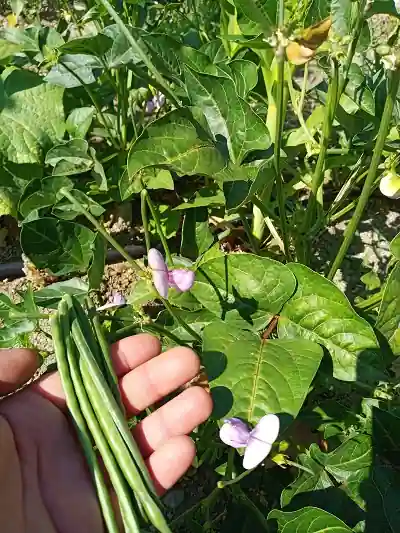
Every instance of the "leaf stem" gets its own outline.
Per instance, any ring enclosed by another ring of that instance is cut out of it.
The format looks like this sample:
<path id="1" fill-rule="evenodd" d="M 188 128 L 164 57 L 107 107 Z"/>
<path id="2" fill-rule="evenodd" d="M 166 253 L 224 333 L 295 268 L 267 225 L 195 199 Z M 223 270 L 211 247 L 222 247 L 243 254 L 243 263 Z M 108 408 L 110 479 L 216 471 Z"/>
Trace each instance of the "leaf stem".
<path id="1" fill-rule="evenodd" d="M 142 196 L 146 199 L 157 230 L 159 236 L 161 241 L 166 255 L 167 263 L 171 266 L 173 266 L 173 262 L 171 253 L 169 249 L 168 243 L 161 225 L 159 214 L 149 195 L 147 190 L 143 188 L 142 192 Z"/>
<path id="2" fill-rule="evenodd" d="M 83 205 L 77 200 L 74 197 L 69 191 L 64 188 L 63 187 L 60 191 L 76 208 L 80 210 L 83 215 L 90 221 L 98 232 L 114 247 L 129 264 L 135 271 L 136 273 L 142 277 L 144 276 L 144 271 L 139 265 L 125 250 L 106 230 L 103 225 L 99 223 Z"/>
<path id="3" fill-rule="evenodd" d="M 316 474 L 310 469 L 298 463 L 285 458 L 285 463 L 286 465 L 294 467 L 298 469 L 306 472 L 312 475 Z"/>
<path id="4" fill-rule="evenodd" d="M 332 280 L 341 264 L 351 243 L 373 188 L 376 175 L 389 128 L 400 80 L 400 68 L 389 74 L 388 92 L 382 117 L 376 141 L 370 166 L 357 206 L 344 234 L 344 238 L 338 253 L 329 271 L 327 278 Z"/>
<path id="5" fill-rule="evenodd" d="M 169 86 L 153 63 L 148 57 L 139 44 L 108 0 L 96 0 L 96 2 L 102 4 L 125 36 L 134 51 L 138 56 L 154 77 L 157 82 L 177 107 L 180 107 L 180 100 L 174 93 Z"/>
<path id="6" fill-rule="evenodd" d="M 367 299 L 357 304 L 355 304 L 355 307 L 361 310 L 370 309 L 372 309 L 378 305 L 381 301 L 383 296 L 383 292 L 381 291 L 373 295 Z"/>
<path id="7" fill-rule="evenodd" d="M 285 56 L 285 47 L 280 43 L 276 51 L 277 73 L 277 86 L 276 103 L 277 109 L 274 148 L 274 165 L 276 177 L 276 185 L 279 209 L 280 224 L 282 233 L 282 238 L 284 245 L 284 253 L 288 261 L 290 261 L 290 256 L 288 234 L 288 228 L 285 209 L 285 202 L 283 186 L 284 185 L 283 178 L 281 171 L 280 157 L 282 141 L 283 120 L 284 110 L 284 78 Z M 284 4 L 284 0 L 280 0 L 279 4 L 280 6 L 279 10 L 281 11 Z"/>
<path id="8" fill-rule="evenodd" d="M 151 249 L 151 244 L 148 224 L 147 203 L 147 197 L 148 195 L 146 189 L 141 190 L 141 214 L 143 227 L 145 236 L 145 240 L 147 253 L 148 254 L 150 247 Z"/>
<path id="9" fill-rule="evenodd" d="M 187 333 L 191 336 L 197 341 L 201 343 L 202 339 L 201 339 L 200 335 L 189 326 L 178 314 L 176 314 L 174 309 L 168 301 L 160 296 L 159 297 L 160 299 L 163 303 L 165 307 L 171 315 Z"/>
<path id="10" fill-rule="evenodd" d="M 236 477 L 230 480 L 222 480 L 217 483 L 217 487 L 220 489 L 224 489 L 226 487 L 237 483 L 252 473 L 255 469 L 249 469 L 251 470 L 246 470 Z"/>

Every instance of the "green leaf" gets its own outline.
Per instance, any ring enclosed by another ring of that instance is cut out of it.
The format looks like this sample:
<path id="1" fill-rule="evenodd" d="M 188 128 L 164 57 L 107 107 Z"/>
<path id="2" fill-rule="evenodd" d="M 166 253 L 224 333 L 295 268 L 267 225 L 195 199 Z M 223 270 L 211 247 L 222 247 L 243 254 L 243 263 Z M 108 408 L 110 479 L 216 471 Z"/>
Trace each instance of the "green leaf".
<path id="1" fill-rule="evenodd" d="M 114 24 L 103 29 L 103 33 L 112 39 L 113 42 L 110 50 L 107 52 L 106 57 L 107 64 L 109 68 L 118 68 L 129 64 L 130 63 L 136 64 L 141 62 L 141 58 L 136 54 L 124 33 L 121 32 L 118 26 Z M 134 29 L 128 26 L 127 26 L 134 35 L 137 40 L 137 36 L 135 33 Z"/>
<path id="2" fill-rule="evenodd" d="M 200 74 L 185 68 L 186 88 L 192 104 L 200 108 L 204 114 L 214 138 L 221 136 L 226 139 L 229 154 L 233 163 L 240 164 L 249 152 L 256 150 L 266 150 L 272 143 L 265 123 L 259 116 L 255 114 L 248 103 L 237 94 L 234 82 L 230 79 L 220 78 Z"/>
<path id="3" fill-rule="evenodd" d="M 88 37 L 84 37 L 73 39 L 61 45 L 57 50 L 62 54 L 82 54 L 93 55 L 98 57 L 103 55 L 110 49 L 113 44 L 113 41 L 109 36 L 100 33 Z"/>
<path id="4" fill-rule="evenodd" d="M 36 164 L 17 164 L 4 161 L 0 167 L 0 215 L 11 215 L 15 217 L 17 216 L 17 210 L 19 202 L 26 187 L 29 182 L 37 178 L 41 179 L 43 172 L 43 166 Z"/>
<path id="5" fill-rule="evenodd" d="M 63 87 L 68 88 L 80 87 L 83 84 L 93 84 L 104 68 L 100 61 L 97 57 L 83 54 L 70 55 L 65 55 L 61 58 L 61 62 L 53 67 L 44 79 L 49 83 Z"/>
<path id="6" fill-rule="evenodd" d="M 332 26 L 334 30 L 339 36 L 344 37 L 351 34 L 352 24 L 351 26 L 352 4 L 352 0 L 331 0 L 331 6 Z"/>
<path id="7" fill-rule="evenodd" d="M 400 260 L 400 233 L 396 235 L 396 236 L 390 243 L 390 250 L 393 255 L 396 259 Z"/>
<path id="8" fill-rule="evenodd" d="M 284 507 L 287 505 L 297 496 L 304 493 L 308 493 L 325 490 L 334 486 L 323 466 L 318 463 L 311 457 L 305 454 L 301 454 L 298 459 L 298 463 L 314 473 L 312 474 L 299 469 L 297 478 L 287 487 L 281 492 L 281 506 Z"/>
<path id="9" fill-rule="evenodd" d="M 258 24 L 266 35 L 271 34 L 276 24 L 277 14 L 277 2 L 273 0 L 234 0 L 235 5 L 249 20 Z"/>
<path id="10" fill-rule="evenodd" d="M 89 286 L 91 290 L 96 290 L 100 289 L 100 288 L 104 273 L 106 257 L 107 248 L 105 239 L 98 233 L 97 233 L 95 238 L 93 251 L 93 255 L 88 271 L 88 276 Z"/>
<path id="11" fill-rule="evenodd" d="M 90 128 L 95 112 L 95 107 L 80 107 L 74 109 L 70 114 L 67 119 L 66 124 L 66 128 L 68 132 L 72 138 L 80 139 L 84 139 Z"/>
<path id="12" fill-rule="evenodd" d="M 73 183 L 67 178 L 62 176 L 54 176 L 41 179 L 32 180 L 27 186 L 21 198 L 19 205 L 19 211 L 23 217 L 27 217 L 35 210 L 54 205 L 57 201 L 63 197 L 60 193 L 60 189 L 64 187 L 70 191 L 73 187 Z"/>
<path id="13" fill-rule="evenodd" d="M 181 318 L 196 332 L 200 335 L 202 331 L 208 324 L 216 322 L 214 315 L 205 309 L 200 309 L 200 310 L 189 312 L 186 310 L 175 310 L 175 315 Z M 193 336 L 188 333 L 177 321 L 171 319 L 169 313 L 165 312 L 159 318 L 167 322 L 163 325 L 182 341 L 187 342 L 193 342 Z"/>
<path id="14" fill-rule="evenodd" d="M 12 301 L 8 295 L 4 293 L 0 293 L 0 317 L 1 319 L 8 318 L 10 314 L 11 311 L 17 311 L 18 313 L 18 306 L 12 302 Z"/>
<path id="15" fill-rule="evenodd" d="M 4 65 L 4 60 L 5 60 L 14 56 L 23 49 L 22 45 L 14 43 L 9 42 L 9 41 L 2 39 L 0 39 L 0 60 Z"/>
<path id="16" fill-rule="evenodd" d="M 73 278 L 71 279 L 51 284 L 46 287 L 39 290 L 34 293 L 34 299 L 37 305 L 47 308 L 57 308 L 59 302 L 66 293 L 79 299 L 83 298 L 89 293 L 89 286 L 79 278 Z"/>
<path id="17" fill-rule="evenodd" d="M 350 68 L 349 73 L 349 80 L 346 86 L 345 93 L 356 105 L 356 112 L 359 108 L 373 116 L 375 115 L 375 100 L 372 91 L 366 82 L 366 79 L 359 65 L 353 63 Z M 344 109 L 350 114 L 350 110 Z"/>
<path id="18" fill-rule="evenodd" d="M 337 448 L 329 453 L 322 452 L 317 445 L 311 445 L 310 452 L 311 457 L 325 467 L 325 470 L 331 474 L 338 482 L 346 481 L 352 474 L 364 468 L 371 467 L 373 461 L 374 453 L 370 436 L 361 434 L 348 439 Z"/>
<path id="19" fill-rule="evenodd" d="M 54 206 L 52 210 L 52 214 L 57 217 L 66 220 L 73 220 L 77 217 L 82 215 L 82 212 L 74 206 L 71 203 L 67 198 L 63 197 Z M 90 197 L 81 191 L 75 189 L 71 191 L 73 195 L 83 206 L 87 210 L 95 217 L 99 217 L 105 212 L 104 208 Z"/>
<path id="20" fill-rule="evenodd" d="M 258 79 L 258 68 L 256 64 L 247 60 L 239 60 L 237 59 L 230 62 L 227 66 L 227 72 L 230 72 L 230 76 L 234 82 L 237 94 L 242 98 L 246 98 L 249 92 L 256 86 Z"/>
<path id="21" fill-rule="evenodd" d="M 165 169 L 150 168 L 146 170 L 142 178 L 146 188 L 154 190 L 159 189 L 174 190 L 174 182 L 171 173 Z"/>
<path id="22" fill-rule="evenodd" d="M 68 175 L 79 174 L 88 171 L 93 165 L 93 160 L 88 154 L 88 142 L 82 139 L 73 139 L 55 146 L 47 152 L 46 157 L 45 164 L 54 167 L 53 171 L 53 175 Z"/>
<path id="23" fill-rule="evenodd" d="M 285 265 L 268 258 L 245 253 L 226 255 L 206 262 L 196 270 L 196 279 L 191 291 L 195 298 L 205 307 L 227 323 L 247 327 L 251 326 L 257 329 L 262 329 L 275 314 L 279 313 L 283 305 L 290 297 L 295 289 L 295 279 L 292 273 Z"/>
<path id="24" fill-rule="evenodd" d="M 203 208 L 196 208 L 188 211 L 185 216 L 182 228 L 181 247 L 181 255 L 188 258 L 195 260 L 209 248 L 214 243 L 214 238 L 209 226 L 207 209 Z"/>
<path id="25" fill-rule="evenodd" d="M 378 370 L 383 364 L 382 359 L 378 352 L 379 346 L 372 328 L 367 322 L 356 314 L 344 294 L 331 282 L 303 265 L 291 263 L 288 267 L 296 277 L 298 283 L 296 291 L 292 297 L 284 306 L 280 315 L 278 330 L 280 338 L 296 338 L 300 337 L 312 340 L 326 347 L 332 357 L 334 377 L 345 381 L 368 380 L 382 374 Z"/>
<path id="26" fill-rule="evenodd" d="M 184 202 L 173 208 L 174 211 L 185 210 L 193 208 L 205 207 L 212 206 L 220 206 L 225 204 L 225 200 L 223 192 L 219 189 L 215 190 L 215 187 L 204 187 L 196 192 L 194 198 L 186 202 Z"/>
<path id="27" fill-rule="evenodd" d="M 387 280 L 385 286 L 382 299 L 379 310 L 376 326 L 379 330 L 387 339 L 392 350 L 395 355 L 400 355 L 400 277 L 400 263 L 396 263 Z"/>
<path id="28" fill-rule="evenodd" d="M 158 294 L 150 280 L 144 279 L 140 279 L 134 283 L 132 290 L 128 298 L 127 302 L 136 308 L 139 308 L 158 298 Z"/>
<path id="29" fill-rule="evenodd" d="M 203 334 L 203 362 L 206 368 L 215 404 L 215 410 L 221 416 L 238 416 L 254 424 L 268 412 L 286 416 L 286 424 L 296 417 L 306 397 L 311 383 L 318 369 L 323 353 L 321 347 L 311 341 L 297 340 L 271 340 L 263 341 L 259 336 L 251 332 L 235 329 L 224 323 L 212 323 L 205 327 Z"/>
<path id="30" fill-rule="evenodd" d="M 180 175 L 187 175 L 202 174 L 210 176 L 219 171 L 225 164 L 224 159 L 197 123 L 194 122 L 187 110 L 181 109 L 171 112 L 151 124 L 132 147 L 128 157 L 128 171 L 122 175 L 119 185 L 122 199 L 126 199 L 135 192 L 139 192 L 141 188 L 140 179 L 142 171 L 147 168 L 160 166 L 176 172 Z"/>
<path id="31" fill-rule="evenodd" d="M 368 5 L 366 11 L 366 16 L 369 17 L 376 14 L 385 14 L 394 16 L 398 18 L 400 17 L 399 10 L 398 12 L 394 0 L 375 0 Z"/>
<path id="32" fill-rule="evenodd" d="M 321 509 L 314 507 L 307 507 L 293 512 L 285 512 L 278 510 L 273 510 L 268 514 L 268 519 L 276 519 L 278 522 L 279 533 L 298 533 L 302 532 L 313 533 L 351 533 L 352 531 L 346 524 L 336 517 L 329 513 Z"/>
<path id="33" fill-rule="evenodd" d="M 43 152 L 62 139 L 65 129 L 63 103 L 63 89 L 50 84 L 42 83 L 41 78 L 28 72 L 26 77 L 17 70 L 9 74 L 4 84 L 4 100 L 0 113 L 0 155 L 14 163 L 42 163 Z M 24 80 L 29 81 L 25 85 Z"/>
<path id="34" fill-rule="evenodd" d="M 41 218 L 23 225 L 21 235 L 21 246 L 23 251 L 36 267 L 40 269 L 48 269 L 53 275 L 62 275 L 74 272 L 86 272 L 93 254 L 92 250 L 94 243 L 95 235 L 92 231 L 82 225 L 52 218 Z"/>

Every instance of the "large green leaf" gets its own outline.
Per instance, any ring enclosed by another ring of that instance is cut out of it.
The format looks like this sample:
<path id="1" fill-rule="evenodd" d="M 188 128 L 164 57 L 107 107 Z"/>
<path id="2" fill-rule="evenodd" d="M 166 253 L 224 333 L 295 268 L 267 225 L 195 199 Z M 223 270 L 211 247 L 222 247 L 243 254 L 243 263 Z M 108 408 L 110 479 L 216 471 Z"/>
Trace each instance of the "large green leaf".
<path id="1" fill-rule="evenodd" d="M 118 26 L 114 24 L 103 29 L 104 34 L 112 39 L 113 43 L 106 55 L 106 60 L 109 68 L 118 68 L 126 65 L 132 62 L 135 64 L 141 62 L 141 58 L 136 54 L 124 33 L 121 32 Z M 134 33 L 134 29 L 128 26 L 131 32 Z M 136 34 L 135 36 L 136 40 L 138 37 Z"/>
<path id="2" fill-rule="evenodd" d="M 64 176 L 68 175 L 79 174 L 88 171 L 93 165 L 93 160 L 88 153 L 88 143 L 83 139 L 71 139 L 71 140 L 55 146 L 47 152 L 46 156 L 45 163 L 54 167 L 53 172 L 54 176 L 60 175 Z"/>
<path id="3" fill-rule="evenodd" d="M 334 30 L 338 35 L 342 37 L 350 35 L 351 31 L 351 24 L 352 6 L 353 2 L 350 0 L 332 0 L 331 5 L 332 26 Z"/>
<path id="4" fill-rule="evenodd" d="M 262 329 L 274 315 L 279 313 L 284 303 L 290 298 L 295 288 L 295 278 L 286 266 L 271 259 L 261 257 L 251 254 L 240 253 L 227 255 L 205 262 L 196 272 L 196 280 L 191 290 L 196 299 L 206 308 L 223 320 L 233 325 Z"/>
<path id="5" fill-rule="evenodd" d="M 122 198 L 126 200 L 132 193 L 140 191 L 141 187 L 140 181 L 141 173 L 146 168 L 159 166 L 173 170 L 181 175 L 201 174 L 211 176 L 225 166 L 224 158 L 207 137 L 205 133 L 184 108 L 169 113 L 149 126 L 131 149 L 128 158 L 128 170 L 122 176 L 119 184 Z"/>
<path id="6" fill-rule="evenodd" d="M 46 82 L 66 88 L 72 88 L 82 86 L 82 84 L 91 84 L 95 82 L 97 78 L 101 73 L 104 67 L 98 58 L 94 56 L 85 54 L 66 54 L 60 59 L 60 63 L 52 67 L 52 68 L 45 78 Z"/>
<path id="7" fill-rule="evenodd" d="M 233 2 L 236 6 L 249 20 L 258 24 L 264 33 L 271 34 L 276 24 L 278 2 L 271 0 L 235 0 Z"/>
<path id="8" fill-rule="evenodd" d="M 326 471 L 330 473 L 338 482 L 346 481 L 353 473 L 365 468 L 371 467 L 374 454 L 372 446 L 372 441 L 370 435 L 356 435 L 342 443 L 339 447 L 329 453 L 325 453 L 320 450 L 318 446 L 312 445 L 310 452 L 312 458 L 324 466 Z"/>
<path id="9" fill-rule="evenodd" d="M 400 278 L 400 263 L 398 262 L 391 272 L 386 282 L 376 324 L 376 326 L 380 331 L 388 340 L 391 348 L 395 355 L 400 355 Z"/>
<path id="10" fill-rule="evenodd" d="M 79 107 L 74 109 L 70 114 L 67 119 L 66 124 L 66 128 L 68 132 L 72 138 L 76 138 L 83 139 L 86 135 L 91 125 L 95 113 L 95 109 L 92 105 L 92 107 Z"/>
<path id="11" fill-rule="evenodd" d="M 60 189 L 64 187 L 68 189 L 72 189 L 73 185 L 71 181 L 67 178 L 62 176 L 52 176 L 41 179 L 32 180 L 25 189 L 20 201 L 18 209 L 21 214 L 24 218 L 28 217 L 34 210 L 54 205 L 57 201 L 63 197 L 60 193 Z"/>
<path id="12" fill-rule="evenodd" d="M 47 269 L 55 275 L 63 275 L 71 272 L 86 271 L 88 267 L 93 254 L 92 249 L 95 237 L 95 233 L 82 225 L 52 218 L 41 218 L 31 222 L 25 223 L 22 228 L 21 237 L 21 246 L 23 251 L 37 268 Z"/>
<path id="13" fill-rule="evenodd" d="M 378 352 L 379 346 L 372 328 L 367 322 L 356 314 L 344 294 L 331 282 L 303 265 L 293 263 L 288 266 L 297 279 L 298 285 L 295 293 L 282 309 L 278 329 L 280 338 L 295 338 L 300 337 L 312 340 L 325 346 L 330 353 L 333 363 L 333 373 L 336 378 L 346 381 L 352 381 L 357 380 L 364 381 L 381 375 L 378 369 L 383 368 L 383 361 Z"/>
<path id="14" fill-rule="evenodd" d="M 49 308 L 57 308 L 59 302 L 66 293 L 79 299 L 83 299 L 88 294 L 89 290 L 89 285 L 79 278 L 73 278 L 68 280 L 54 283 L 35 292 L 34 295 L 34 300 L 38 306 Z"/>
<path id="15" fill-rule="evenodd" d="M 211 132 L 216 139 L 220 136 L 226 139 L 229 154 L 233 163 L 240 164 L 249 152 L 256 150 L 265 150 L 270 146 L 271 142 L 268 130 L 264 122 L 251 108 L 249 104 L 238 95 L 235 84 L 231 79 L 212 76 L 197 73 L 186 68 L 185 72 L 186 88 L 192 104 L 200 108 L 204 114 Z"/>
<path id="16" fill-rule="evenodd" d="M 63 89 L 54 85 L 43 83 L 40 77 L 28 72 L 26 77 L 18 71 L 10 73 L 4 83 L 4 91 L 0 114 L 0 154 L 10 161 L 17 163 L 38 163 L 42 161 L 43 152 L 62 139 L 65 129 L 63 103 Z"/>
<path id="17" fill-rule="evenodd" d="M 73 39 L 61 45 L 58 50 L 62 54 L 85 54 L 97 56 L 102 56 L 110 49 L 113 43 L 112 39 L 106 35 L 100 33 L 95 35 Z"/>
<path id="18" fill-rule="evenodd" d="M 265 413 L 274 413 L 286 416 L 286 423 L 296 417 L 305 399 L 312 381 L 318 369 L 323 353 L 322 348 L 313 342 L 302 340 L 270 340 L 264 341 L 257 335 L 249 331 L 239 330 L 222 323 L 212 323 L 205 327 L 203 334 L 203 361 L 211 384 L 217 417 L 229 415 L 241 417 L 255 424 Z"/>
<path id="19" fill-rule="evenodd" d="M 279 533 L 351 533 L 352 531 L 346 524 L 336 517 L 329 513 L 321 509 L 314 507 L 307 507 L 293 512 L 285 512 L 277 510 L 273 510 L 268 514 L 268 519 L 276 519 L 278 522 Z"/>
<path id="20" fill-rule="evenodd" d="M 281 498 L 281 506 L 284 507 L 290 503 L 295 497 L 301 494 L 325 490 L 334 486 L 329 476 L 325 471 L 324 467 L 308 455 L 302 453 L 297 460 L 304 467 L 314 474 L 299 469 L 297 478 L 287 487 L 282 491 Z"/>

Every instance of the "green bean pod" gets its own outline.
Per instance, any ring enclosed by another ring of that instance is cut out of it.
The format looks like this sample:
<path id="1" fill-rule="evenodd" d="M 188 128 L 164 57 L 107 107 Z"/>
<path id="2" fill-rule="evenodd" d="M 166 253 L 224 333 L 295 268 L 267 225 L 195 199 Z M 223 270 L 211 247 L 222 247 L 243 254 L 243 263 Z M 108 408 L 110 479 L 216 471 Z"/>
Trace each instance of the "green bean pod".
<path id="1" fill-rule="evenodd" d="M 102 458 L 117 496 L 126 533 L 140 533 L 140 528 L 137 517 L 133 509 L 131 497 L 131 492 L 121 471 L 115 459 L 94 412 L 90 400 L 90 388 L 86 388 L 83 382 L 79 369 L 79 364 L 74 343 L 69 343 L 67 355 L 72 381 L 81 409 L 98 450 Z M 66 316 L 68 320 L 68 315 L 62 315 L 62 321 Z"/>
<path id="2" fill-rule="evenodd" d="M 105 483 L 101 469 L 94 452 L 90 435 L 87 425 L 81 411 L 73 385 L 68 365 L 64 328 L 62 328 L 60 319 L 57 315 L 51 318 L 52 333 L 58 369 L 62 384 L 66 397 L 67 405 L 76 429 L 96 489 L 100 506 L 106 527 L 109 533 L 119 533 L 119 529 L 115 517 L 108 490 Z"/>

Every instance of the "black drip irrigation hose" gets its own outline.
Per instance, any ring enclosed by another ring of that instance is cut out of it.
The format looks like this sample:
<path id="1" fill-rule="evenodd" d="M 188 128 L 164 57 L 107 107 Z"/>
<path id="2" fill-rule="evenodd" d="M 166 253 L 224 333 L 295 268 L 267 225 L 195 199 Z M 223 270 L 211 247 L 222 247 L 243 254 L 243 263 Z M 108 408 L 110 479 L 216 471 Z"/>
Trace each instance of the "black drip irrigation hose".
<path id="1" fill-rule="evenodd" d="M 24 263 L 21 261 L 14 262 L 5 264 L 0 264 L 0 280 L 9 279 L 17 279 L 15 278 L 25 277 L 25 274 L 23 270 Z M 142 257 L 146 252 L 145 246 L 135 245 L 127 245 L 124 249 L 132 258 L 137 259 Z M 124 259 L 117 250 L 108 250 L 106 257 L 106 264 L 114 264 L 120 261 L 124 261 Z"/>

